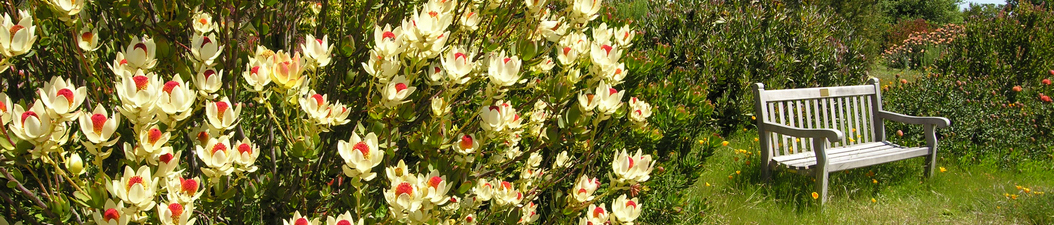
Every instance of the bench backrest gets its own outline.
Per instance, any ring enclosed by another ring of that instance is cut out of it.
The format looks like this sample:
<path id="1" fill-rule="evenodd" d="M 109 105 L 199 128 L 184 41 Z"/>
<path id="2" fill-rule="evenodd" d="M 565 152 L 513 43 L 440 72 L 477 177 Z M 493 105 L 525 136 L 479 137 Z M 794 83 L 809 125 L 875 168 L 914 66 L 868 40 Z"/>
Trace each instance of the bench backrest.
<path id="1" fill-rule="evenodd" d="M 877 78 L 872 78 L 866 85 L 774 90 L 765 90 L 763 84 L 759 83 L 754 84 L 756 97 L 755 114 L 758 123 L 759 133 L 768 133 L 766 140 L 759 140 L 763 147 L 768 147 L 773 156 L 777 156 L 812 151 L 812 140 L 807 138 L 798 138 L 775 133 L 763 130 L 762 121 L 800 128 L 819 128 L 841 130 L 845 136 L 841 141 L 828 143 L 828 147 L 838 147 L 870 142 L 885 141 L 882 120 L 877 117 L 877 112 L 882 109 L 880 84 Z"/>

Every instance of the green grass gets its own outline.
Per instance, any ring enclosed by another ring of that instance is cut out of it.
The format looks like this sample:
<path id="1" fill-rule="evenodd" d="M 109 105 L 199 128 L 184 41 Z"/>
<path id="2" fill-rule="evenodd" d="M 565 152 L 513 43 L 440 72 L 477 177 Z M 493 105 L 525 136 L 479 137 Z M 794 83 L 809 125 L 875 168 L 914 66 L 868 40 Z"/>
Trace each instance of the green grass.
<path id="1" fill-rule="evenodd" d="M 881 79 L 879 80 L 885 82 L 894 81 L 901 79 L 905 79 L 909 81 L 913 81 L 918 78 L 924 75 L 924 73 L 916 70 L 906 69 L 902 69 L 890 68 L 880 63 L 876 63 L 869 72 L 869 75 Z M 898 79 L 898 74 L 900 78 Z"/>
<path id="2" fill-rule="evenodd" d="M 838 172 L 831 175 L 828 203 L 822 208 L 810 195 L 814 190 L 812 177 L 786 172 L 776 172 L 771 183 L 761 182 L 757 153 L 756 131 L 750 130 L 731 136 L 728 147 L 721 147 L 703 164 L 704 171 L 696 185 L 688 190 L 690 199 L 682 210 L 684 224 L 890 224 L 899 223 L 922 224 L 930 223 L 947 224 L 1048 224 L 1054 221 L 1054 198 L 1054 173 L 1049 169 L 1024 173 L 972 166 L 953 165 L 954 160 L 939 160 L 938 165 L 946 168 L 947 172 L 938 172 L 931 178 L 923 178 L 923 157 L 892 163 Z M 736 153 L 738 148 L 755 154 Z M 1006 194 L 1017 194 L 1017 199 L 1008 198 Z M 1032 191 L 1026 194 L 1023 188 L 1028 188 Z M 1042 196 L 1035 191 L 1045 192 Z"/>

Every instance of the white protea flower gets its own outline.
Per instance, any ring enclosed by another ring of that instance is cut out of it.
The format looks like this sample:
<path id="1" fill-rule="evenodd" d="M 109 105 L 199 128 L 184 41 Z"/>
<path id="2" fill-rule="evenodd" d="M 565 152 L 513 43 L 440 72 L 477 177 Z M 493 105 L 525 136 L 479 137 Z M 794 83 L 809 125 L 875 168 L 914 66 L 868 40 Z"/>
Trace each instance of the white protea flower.
<path id="1" fill-rule="evenodd" d="M 218 71 L 214 68 L 202 65 L 198 70 L 198 72 L 193 78 L 193 82 L 195 86 L 199 91 L 199 94 L 204 97 L 211 99 L 215 97 L 212 94 L 218 91 L 222 86 L 223 71 L 221 70 Z"/>
<path id="2" fill-rule="evenodd" d="M 197 218 L 192 218 L 194 213 L 194 207 L 192 203 L 169 202 L 170 203 L 159 203 L 157 206 L 158 215 L 162 223 L 166 225 L 187 225 L 194 224 Z"/>
<path id="3" fill-rule="evenodd" d="M 337 126 L 347 124 L 351 120 L 347 119 L 350 114 L 351 110 L 349 110 L 343 103 L 337 102 L 330 105 L 329 110 L 328 116 L 326 117 L 327 121 L 325 124 L 332 126 Z"/>
<path id="4" fill-rule="evenodd" d="M 464 28 L 468 30 L 473 31 L 477 30 L 481 20 L 479 13 L 477 13 L 473 11 L 466 10 L 462 16 L 460 20 L 460 25 Z"/>
<path id="5" fill-rule="evenodd" d="M 408 82 L 403 75 L 398 75 L 393 78 L 388 84 L 382 87 L 381 93 L 384 100 L 384 105 L 390 108 L 409 101 L 405 99 L 416 90 L 416 87 L 410 86 Z"/>
<path id="6" fill-rule="evenodd" d="M 553 164 L 553 169 L 560 168 L 564 168 L 570 165 L 571 156 L 570 158 L 567 151 L 562 151 L 557 155 L 556 159 Z"/>
<path id="7" fill-rule="evenodd" d="M 366 62 L 362 63 L 363 68 L 367 73 L 376 78 L 382 83 L 388 83 L 397 73 L 401 72 L 402 66 L 399 59 L 395 57 L 383 57 L 378 55 L 377 51 L 371 51 L 371 58 Z"/>
<path id="8" fill-rule="evenodd" d="M 379 26 L 375 25 L 374 30 L 374 39 L 375 43 L 373 49 L 380 57 L 391 57 L 396 56 L 404 51 L 403 42 L 404 37 L 402 34 L 403 30 L 401 27 L 391 28 L 391 25 L 385 25 L 383 29 Z"/>
<path id="9" fill-rule="evenodd" d="M 310 219 L 300 214 L 297 210 L 290 220 L 283 220 L 283 224 L 286 225 L 319 225 L 321 224 L 319 220 L 320 219 Z"/>
<path id="10" fill-rule="evenodd" d="M 310 90 L 307 95 L 303 97 L 298 100 L 302 110 L 307 113 L 308 117 L 313 120 L 320 124 L 327 123 L 328 121 L 327 115 L 330 113 L 330 104 L 327 100 L 328 95 L 316 94 L 314 90 Z"/>
<path id="11" fill-rule="evenodd" d="M 473 187 L 472 191 L 480 201 L 490 201 L 495 194 L 495 189 L 491 183 L 485 178 L 480 178 L 477 182 L 477 186 Z"/>
<path id="12" fill-rule="evenodd" d="M 652 106 L 648 103 L 642 101 L 635 97 L 632 97 L 629 102 L 630 106 L 629 118 L 631 122 L 641 126 L 647 124 L 647 118 L 649 118 L 652 113 Z"/>
<path id="13" fill-rule="evenodd" d="M 331 216 L 328 217 L 326 221 L 326 225 L 365 225 L 363 218 L 360 218 L 356 223 L 356 220 L 351 216 L 350 212 L 346 211 L 346 212 L 335 217 Z"/>
<path id="14" fill-rule="evenodd" d="M 230 152 L 230 146 L 229 137 L 225 136 L 221 136 L 218 138 L 211 138 L 205 146 L 196 145 L 196 154 L 204 163 L 209 168 L 201 168 L 202 172 L 207 176 L 211 178 L 217 178 L 220 176 L 230 175 L 234 169 L 232 166 L 233 158 L 235 153 Z"/>
<path id="15" fill-rule="evenodd" d="M 157 166 L 157 170 L 154 175 L 155 177 L 169 179 L 179 174 L 182 170 L 178 171 L 174 170 L 179 167 L 181 156 L 181 152 L 172 153 L 172 147 L 166 147 L 162 149 L 162 152 L 155 158 L 149 158 L 148 163 L 152 164 Z"/>
<path id="16" fill-rule="evenodd" d="M 624 94 L 625 90 L 619 91 L 609 85 L 604 81 L 601 81 L 595 91 L 596 96 L 594 97 L 594 101 L 597 101 L 596 109 L 600 112 L 606 115 L 609 115 L 615 112 L 618 108 L 622 106 L 621 98 Z"/>
<path id="17" fill-rule="evenodd" d="M 393 182 L 390 189 L 384 190 L 384 195 L 387 202 L 393 209 L 391 211 L 406 211 L 413 212 L 421 209 L 424 198 L 426 193 L 419 187 L 419 181 L 416 175 L 408 175 L 404 180 L 397 182 Z"/>
<path id="18" fill-rule="evenodd" d="M 118 197 L 131 207 L 137 207 L 137 211 L 146 211 L 154 208 L 154 197 L 156 193 L 157 182 L 158 178 L 154 178 L 148 165 L 143 165 L 138 170 L 134 170 L 129 166 L 125 167 L 123 176 L 117 180 L 113 180 L 107 188 L 112 195 Z"/>
<path id="19" fill-rule="evenodd" d="M 426 193 L 424 193 L 424 197 L 428 200 L 433 204 L 438 205 L 442 205 L 448 202 L 450 199 L 447 195 L 447 193 L 451 187 L 451 184 L 447 180 L 445 175 L 441 176 L 438 171 L 433 170 L 423 179 L 424 187 L 422 187 Z"/>
<path id="20" fill-rule="evenodd" d="M 398 183 L 402 182 L 406 180 L 411 176 L 412 176 L 409 172 L 408 168 L 404 161 L 400 160 L 400 161 L 397 165 L 393 167 L 389 167 L 385 168 L 386 176 L 390 183 Z"/>
<path id="21" fill-rule="evenodd" d="M 521 217 L 517 223 L 522 224 L 531 224 L 535 222 L 540 218 L 540 214 L 537 213 L 537 206 L 534 202 L 530 202 L 521 208 Z M 530 1 L 532 0 L 527 0 Z"/>
<path id="22" fill-rule="evenodd" d="M 288 54 L 280 50 L 271 57 L 271 65 L 273 66 L 270 70 L 271 78 L 273 82 L 283 88 L 288 89 L 300 86 L 305 79 L 302 75 L 304 68 L 305 60 L 301 58 L 300 53 L 295 53 L 292 57 Z"/>
<path id="23" fill-rule="evenodd" d="M 232 104 L 225 95 L 220 101 L 212 102 L 206 105 L 205 110 L 209 126 L 215 130 L 227 130 L 231 129 L 237 124 L 241 108 L 242 108 L 240 104 Z"/>
<path id="24" fill-rule="evenodd" d="M 328 39 L 328 35 L 326 35 L 321 39 L 317 39 L 312 35 L 308 34 L 305 39 L 305 43 L 301 47 L 306 57 L 313 60 L 317 63 L 319 67 L 325 67 L 330 63 L 331 59 L 332 51 L 334 50 L 334 46 L 329 44 Z"/>
<path id="25" fill-rule="evenodd" d="M 627 199 L 627 195 L 623 194 L 612 203 L 612 215 L 619 221 L 623 224 L 632 224 L 639 216 L 641 212 L 641 207 L 637 198 Z"/>
<path id="26" fill-rule="evenodd" d="M 79 14 L 83 7 L 86 1 L 70 0 L 51 0 L 47 2 L 52 6 L 53 10 L 54 9 L 61 14 L 61 17 L 64 21 L 75 15 Z"/>
<path id="27" fill-rule="evenodd" d="M 502 181 L 495 191 L 494 198 L 495 202 L 499 205 L 518 205 L 523 198 L 523 194 L 516 189 L 513 184 L 507 181 Z"/>
<path id="28" fill-rule="evenodd" d="M 455 151 L 463 155 L 471 154 L 480 148 L 480 142 L 475 138 L 474 134 L 461 134 L 460 137 L 452 147 Z"/>
<path id="29" fill-rule="evenodd" d="M 596 206 L 595 204 L 591 204 L 587 209 L 586 214 L 580 221 L 580 225 L 594 225 L 609 224 L 609 212 L 605 208 L 603 204 Z"/>
<path id="30" fill-rule="evenodd" d="M 255 164 L 260 152 L 258 146 L 254 144 L 247 137 L 239 141 L 234 144 L 237 151 L 236 155 L 233 156 L 233 161 L 238 166 L 234 169 L 239 172 L 249 172 L 247 173 L 255 172 L 258 168 Z"/>
<path id="31" fill-rule="evenodd" d="M 197 95 L 190 87 L 179 75 L 175 75 L 172 81 L 169 81 L 164 84 L 156 102 L 158 108 L 166 114 L 162 114 L 163 120 L 181 121 L 187 118 L 192 114 L 194 105 Z"/>
<path id="32" fill-rule="evenodd" d="M 204 34 L 194 34 L 192 41 L 191 52 L 195 59 L 200 62 L 205 66 L 213 66 L 215 60 L 223 51 L 223 46 L 219 44 L 214 34 L 202 35 Z"/>
<path id="33" fill-rule="evenodd" d="M 140 147 L 149 154 L 152 155 L 160 154 L 163 146 L 167 143 L 171 136 L 170 132 L 163 132 L 159 129 L 157 125 L 154 125 L 149 128 L 140 131 L 138 136 L 139 146 Z"/>
<path id="34" fill-rule="evenodd" d="M 168 179 L 168 182 L 166 186 L 168 199 L 174 201 L 185 204 L 189 204 L 195 202 L 204 193 L 204 189 L 201 188 L 201 183 L 200 179 L 196 177 L 192 178 L 184 178 L 181 176 L 177 176 L 178 179 Z"/>
<path id="35" fill-rule="evenodd" d="M 628 75 L 628 71 L 626 71 L 624 63 L 619 63 L 603 66 L 594 66 L 594 73 L 598 74 L 600 78 L 607 82 L 611 84 L 617 84 L 622 83 L 623 79 Z"/>
<path id="36" fill-rule="evenodd" d="M 264 46 L 262 46 L 258 45 L 253 55 L 253 57 L 249 58 L 249 63 L 252 64 L 256 62 L 263 62 L 270 63 L 271 61 L 271 57 L 272 57 L 277 53 L 272 50 L 269 49 Z"/>
<path id="37" fill-rule="evenodd" d="M 150 123 L 154 121 L 155 111 L 157 108 L 155 103 L 159 98 L 162 87 L 162 83 L 157 75 L 153 73 L 144 74 L 142 70 L 136 70 L 135 74 L 127 73 L 122 75 L 123 78 L 118 81 L 116 89 L 121 100 L 122 104 L 120 108 L 118 108 L 125 117 L 134 124 L 138 124 L 139 122 Z"/>
<path id="38" fill-rule="evenodd" d="M 430 107 L 432 112 L 435 117 L 442 117 L 444 116 L 451 111 L 451 106 L 446 102 L 444 98 L 440 97 L 436 96 L 438 97 L 434 97 L 431 101 Z"/>
<path id="39" fill-rule="evenodd" d="M 555 20 L 549 20 L 543 19 L 535 30 L 535 35 L 538 35 L 539 38 L 544 38 L 551 42 L 558 42 L 566 33 L 567 28 L 566 24 L 562 20 L 562 18 L 559 18 Z M 527 0 L 527 2 L 536 1 L 541 1 L 539 0 Z"/>
<path id="40" fill-rule="evenodd" d="M 85 173 L 83 160 L 78 153 L 71 153 L 64 164 L 69 172 L 76 177 Z"/>
<path id="41" fill-rule="evenodd" d="M 270 73 L 271 65 L 268 65 L 269 61 L 263 60 L 261 61 L 254 61 L 249 63 L 248 62 L 246 66 L 248 69 L 244 71 L 242 75 L 245 80 L 249 85 L 251 91 L 258 92 L 264 91 L 266 86 L 271 83 Z"/>
<path id="42" fill-rule="evenodd" d="M 51 136 L 53 127 L 52 118 L 46 110 L 43 103 L 38 98 L 28 110 L 24 109 L 21 105 L 14 105 L 11 114 L 14 115 L 13 121 L 9 127 L 13 133 L 21 139 L 26 140 L 34 144 L 38 144 L 48 140 Z"/>
<path id="43" fill-rule="evenodd" d="M 100 47 L 99 42 L 98 32 L 98 28 L 90 29 L 86 26 L 85 26 L 80 30 L 79 35 L 75 36 L 78 45 L 82 50 L 87 51 L 95 51 Z"/>
<path id="44" fill-rule="evenodd" d="M 628 25 L 624 25 L 624 26 L 614 31 L 614 35 L 615 43 L 621 46 L 626 47 L 632 46 L 632 41 L 635 36 L 635 32 Z"/>
<path id="45" fill-rule="evenodd" d="M 112 63 L 108 63 L 108 67 L 110 68 L 113 73 L 117 75 L 117 77 L 121 77 L 125 74 L 134 74 L 137 69 L 131 66 L 128 61 L 125 57 L 123 52 L 117 52 L 114 60 Z"/>
<path id="46" fill-rule="evenodd" d="M 593 200 L 595 196 L 593 196 L 594 192 L 599 188 L 600 184 L 599 179 L 595 178 L 590 179 L 587 175 L 583 175 L 576 181 L 571 194 L 573 200 L 580 203 L 588 202 Z"/>
<path id="47" fill-rule="evenodd" d="M 105 204 L 103 208 L 97 211 L 93 214 L 93 218 L 95 223 L 101 225 L 125 225 L 129 223 L 130 218 L 125 208 L 123 200 L 116 203 L 111 199 L 107 199 Z"/>
<path id="48" fill-rule="evenodd" d="M 414 13 L 410 15 L 409 22 L 404 21 L 403 29 L 406 36 L 410 42 L 421 42 L 435 39 L 444 33 L 447 28 L 452 22 L 453 18 L 452 14 L 443 9 L 439 4 L 426 4 L 422 7 L 414 10 Z"/>
<path id="49" fill-rule="evenodd" d="M 17 24 L 13 23 L 10 15 L 4 13 L 3 26 L 0 30 L 0 50 L 2 50 L 3 55 L 9 58 L 12 57 L 24 54 L 30 51 L 37 38 L 35 33 L 36 29 L 32 22 L 33 18 L 28 11 L 19 10 L 19 15 L 21 18 Z"/>
<path id="50" fill-rule="evenodd" d="M 637 183 L 647 181 L 650 177 L 650 173 L 655 165 L 650 155 L 643 155 L 639 148 L 636 153 L 631 156 L 624 150 L 620 151 L 615 157 L 612 163 L 612 168 L 616 176 L 620 182 Z"/>
<path id="51" fill-rule="evenodd" d="M 452 82 L 459 84 L 466 84 L 470 79 L 468 75 L 474 69 L 474 63 L 472 60 L 473 54 L 467 52 L 456 46 L 454 46 L 446 53 L 445 57 L 441 58 L 443 66 L 446 70 L 447 78 Z"/>
<path id="52" fill-rule="evenodd" d="M 614 32 L 614 30 L 608 27 L 607 23 L 603 23 L 599 26 L 591 29 L 592 31 L 593 39 L 592 43 L 596 45 L 612 45 L 612 39 Z"/>
<path id="53" fill-rule="evenodd" d="M 585 24 L 597 17 L 597 13 L 603 5 L 603 0 L 568 0 L 572 1 L 571 8 L 572 9 L 571 13 L 572 17 L 576 19 L 575 22 L 582 24 Z"/>
<path id="54" fill-rule="evenodd" d="M 461 219 L 462 224 L 469 225 L 473 225 L 477 224 L 476 217 L 474 213 L 466 215 L 462 220 Z"/>
<path id="55" fill-rule="evenodd" d="M 446 71 L 437 60 L 428 65 L 425 69 L 426 71 L 426 79 L 425 80 L 428 85 L 435 86 L 443 85 L 444 79 L 447 75 Z"/>
<path id="56" fill-rule="evenodd" d="M 580 110 L 587 115 L 591 115 L 593 109 L 597 108 L 599 104 L 600 100 L 596 94 L 587 94 L 583 92 L 578 94 L 578 105 Z"/>
<path id="57" fill-rule="evenodd" d="M 55 75 L 50 82 L 45 82 L 43 88 L 37 89 L 42 102 L 56 119 L 70 120 L 78 116 L 74 112 L 78 109 L 85 99 L 87 90 L 85 87 L 75 87 L 71 80 L 65 80 Z"/>
<path id="58" fill-rule="evenodd" d="M 497 100 L 494 105 L 485 107 L 481 110 L 480 114 L 481 121 L 480 125 L 484 130 L 494 132 L 500 132 L 506 129 L 508 120 L 507 119 L 509 114 L 513 113 L 509 104 L 503 100 Z"/>
<path id="59" fill-rule="evenodd" d="M 542 56 L 541 59 L 540 63 L 536 65 L 533 67 L 534 71 L 541 73 L 548 73 L 554 68 L 556 64 L 554 60 L 551 57 L 547 56 Z"/>
<path id="60" fill-rule="evenodd" d="M 192 25 L 194 29 L 197 33 L 202 34 L 207 33 L 215 29 L 216 25 L 213 21 L 211 14 L 199 11 L 195 11 L 194 17 L 193 18 Z"/>
<path id="61" fill-rule="evenodd" d="M 488 72 L 491 84 L 501 87 L 507 87 L 519 82 L 521 76 L 519 72 L 522 62 L 517 56 L 507 57 L 505 52 L 493 54 L 492 55 L 489 63 Z"/>
<path id="62" fill-rule="evenodd" d="M 138 39 L 133 39 L 131 44 L 129 44 L 123 54 L 124 60 L 127 60 L 128 66 L 143 70 L 149 70 L 155 67 L 157 63 L 157 60 L 155 56 L 156 52 L 156 45 L 153 39 L 145 35 Z M 124 61 L 121 61 L 122 64 Z"/>
<path id="63" fill-rule="evenodd" d="M 12 115 L 12 102 L 10 98 L 6 93 L 0 92 L 0 126 L 5 126 L 11 121 Z"/>
<path id="64" fill-rule="evenodd" d="M 361 137 L 356 133 L 352 131 L 352 135 L 348 141 L 339 140 L 337 145 L 338 153 L 344 161 L 342 168 L 345 176 L 352 177 L 359 177 L 366 181 L 370 181 L 376 177 L 376 173 L 372 172 L 372 168 L 380 164 L 384 157 L 384 151 L 379 150 L 377 135 L 371 132 L 365 135 L 365 137 Z M 402 171 L 405 171 L 405 164 L 399 164 L 404 167 Z"/>
<path id="65" fill-rule="evenodd" d="M 619 47 L 610 45 L 610 43 L 595 43 L 591 45 L 590 55 L 592 62 L 597 66 L 604 66 L 617 64 L 620 59 L 623 51 Z"/>

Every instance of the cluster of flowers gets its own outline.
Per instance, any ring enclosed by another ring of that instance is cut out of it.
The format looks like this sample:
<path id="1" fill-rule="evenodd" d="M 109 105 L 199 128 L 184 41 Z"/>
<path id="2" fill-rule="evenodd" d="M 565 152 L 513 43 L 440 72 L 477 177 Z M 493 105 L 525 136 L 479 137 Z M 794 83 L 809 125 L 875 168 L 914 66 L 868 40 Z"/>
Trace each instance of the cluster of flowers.
<path id="1" fill-rule="evenodd" d="M 922 31 L 910 34 L 902 43 L 893 45 L 882 53 L 882 57 L 889 60 L 900 55 L 911 53 L 920 53 L 926 51 L 919 46 L 930 46 L 948 44 L 960 37 L 964 35 L 965 28 L 962 25 L 950 23 L 932 31 Z"/>

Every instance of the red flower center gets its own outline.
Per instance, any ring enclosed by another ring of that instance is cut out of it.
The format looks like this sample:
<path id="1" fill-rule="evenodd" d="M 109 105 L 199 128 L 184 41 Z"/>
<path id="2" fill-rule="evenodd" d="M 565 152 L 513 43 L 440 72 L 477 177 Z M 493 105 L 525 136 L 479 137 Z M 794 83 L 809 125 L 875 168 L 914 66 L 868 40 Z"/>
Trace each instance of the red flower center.
<path id="1" fill-rule="evenodd" d="M 396 188 L 395 192 L 396 196 L 403 195 L 401 194 L 412 195 L 413 193 L 413 188 L 410 183 L 403 182 L 405 183 L 400 183 Z"/>
<path id="2" fill-rule="evenodd" d="M 390 39 L 394 41 L 395 38 L 396 40 L 396 36 L 393 32 L 389 31 L 387 31 L 382 34 L 382 40 L 385 39 Z"/>
<path id="3" fill-rule="evenodd" d="M 630 200 L 626 202 L 625 206 L 628 207 L 637 208 L 637 203 L 633 202 L 635 201 Z"/>
<path id="4" fill-rule="evenodd" d="M 432 17 L 437 17 L 438 15 L 438 13 L 434 11 L 430 11 L 428 14 Z"/>
<path id="5" fill-rule="evenodd" d="M 6 104 L 2 101 L 0 101 L 0 113 L 4 113 L 8 112 L 8 110 Z"/>
<path id="6" fill-rule="evenodd" d="M 592 103 L 593 102 L 593 98 L 596 96 L 593 94 L 587 94 L 587 97 L 588 103 Z"/>
<path id="7" fill-rule="evenodd" d="M 512 190 L 511 189 L 513 188 L 511 183 L 507 181 L 503 181 L 502 184 L 502 186 L 506 189 Z"/>
<path id="8" fill-rule="evenodd" d="M 612 50 L 612 46 L 608 45 L 604 45 L 600 47 L 607 53 L 605 54 L 610 54 L 611 50 Z"/>
<path id="9" fill-rule="evenodd" d="M 105 123 L 108 119 L 102 114 L 93 114 L 91 118 L 93 129 L 93 131 L 97 134 L 101 134 L 103 127 Z"/>
<path id="10" fill-rule="evenodd" d="M 119 220 L 120 216 L 120 214 L 117 209 L 113 208 L 112 208 L 105 210 L 103 217 L 105 222 L 106 221 L 107 222 L 115 220 Z"/>
<path id="11" fill-rule="evenodd" d="M 204 38 L 203 36 L 203 40 L 200 46 L 199 47 L 199 48 L 203 48 L 206 45 L 210 43 L 212 43 L 212 42 L 209 37 L 205 36 Z"/>
<path id="12" fill-rule="evenodd" d="M 462 150 L 463 149 L 469 149 L 473 147 L 473 139 L 472 137 L 468 135 L 464 135 L 461 139 L 460 143 L 459 144 Z"/>
<path id="13" fill-rule="evenodd" d="M 259 72 L 260 66 L 255 66 L 250 69 L 252 74 L 258 74 Z"/>
<path id="14" fill-rule="evenodd" d="M 353 149 L 358 151 L 362 154 L 365 159 L 369 159 L 370 154 L 370 150 L 368 145 L 364 142 L 357 142 L 353 147 Z"/>
<path id="15" fill-rule="evenodd" d="M 337 222 L 337 225 L 351 225 L 351 223 L 349 221 L 345 220 L 341 220 Z"/>
<path id="16" fill-rule="evenodd" d="M 466 222 L 472 223 L 473 221 L 474 223 L 474 217 L 470 215 L 471 216 L 468 216 L 465 218 Z"/>
<path id="17" fill-rule="evenodd" d="M 172 91 L 175 87 L 180 86 L 180 83 L 175 81 L 169 81 L 165 83 L 163 87 L 163 91 L 169 94 L 171 94 Z"/>
<path id="18" fill-rule="evenodd" d="M 151 128 L 153 129 L 149 130 L 147 135 L 149 144 L 154 145 L 160 139 L 162 135 L 161 131 L 157 128 Z"/>
<path id="19" fill-rule="evenodd" d="M 198 22 L 203 25 L 207 25 L 208 24 L 208 20 L 204 18 L 200 18 Z"/>
<path id="20" fill-rule="evenodd" d="M 171 213 L 171 218 L 176 221 L 179 221 L 179 218 L 182 214 L 184 210 L 184 206 L 178 203 L 172 203 L 168 205 L 168 208 Z"/>
<path id="21" fill-rule="evenodd" d="M 127 59 L 121 59 L 119 63 L 119 65 L 124 65 L 128 64 L 128 63 Z"/>
<path id="22" fill-rule="evenodd" d="M 205 131 L 201 131 L 203 132 L 198 132 L 198 134 L 196 136 L 199 142 L 199 143 L 203 143 L 203 144 L 207 142 L 209 138 L 209 133 Z"/>
<path id="23" fill-rule="evenodd" d="M 227 149 L 227 147 L 225 144 L 221 143 L 216 143 L 213 147 L 211 151 L 213 155 L 218 151 L 222 151 L 226 153 Z"/>
<path id="24" fill-rule="evenodd" d="M 441 68 L 437 66 L 437 67 L 432 68 L 434 69 L 434 73 L 439 73 L 441 72 Z"/>
<path id="25" fill-rule="evenodd" d="M 504 58 L 503 61 L 503 63 L 507 64 L 511 59 L 512 58 Z"/>
<path id="26" fill-rule="evenodd" d="M 467 57 L 464 53 L 458 52 L 454 54 L 455 58 L 455 60 L 460 59 L 467 59 Z"/>
<path id="27" fill-rule="evenodd" d="M 629 168 L 635 167 L 634 166 L 634 161 L 632 157 L 627 157 L 628 159 Z"/>
<path id="28" fill-rule="evenodd" d="M 149 53 L 147 47 L 144 43 L 136 43 L 138 44 L 134 45 L 133 50 L 140 49 L 145 53 L 143 54 L 147 54 Z"/>
<path id="29" fill-rule="evenodd" d="M 229 107 L 229 104 L 226 102 L 221 101 L 215 103 L 217 110 L 219 119 L 224 117 L 224 115 Z"/>
<path id="30" fill-rule="evenodd" d="M 306 218 L 300 218 L 296 220 L 294 224 L 297 225 L 308 225 L 309 223 Z"/>
<path id="31" fill-rule="evenodd" d="M 206 80 L 208 80 L 211 76 L 215 75 L 215 71 L 211 69 L 204 71 L 203 74 Z"/>
<path id="32" fill-rule="evenodd" d="M 24 123 L 25 123 L 25 120 L 30 117 L 38 118 L 38 115 L 33 111 L 26 111 L 22 113 L 21 118 L 21 122 Z"/>
<path id="33" fill-rule="evenodd" d="M 23 26 L 19 25 L 15 24 L 17 25 L 12 26 L 9 30 L 10 34 L 13 36 L 18 31 L 24 28 Z"/>
<path id="34" fill-rule="evenodd" d="M 407 85 L 404 83 L 398 83 L 394 85 L 397 92 L 400 92 L 406 89 L 407 89 Z"/>
<path id="35" fill-rule="evenodd" d="M 438 176 L 434 176 L 429 179 L 428 184 L 431 187 L 436 189 L 440 188 L 438 186 L 440 185 L 443 180 L 444 179 Z"/>
<path id="36" fill-rule="evenodd" d="M 143 182 L 143 178 L 139 176 L 134 176 L 129 179 L 127 184 L 126 185 L 126 189 L 130 189 L 133 185 L 138 184 L 142 184 Z"/>
<path id="37" fill-rule="evenodd" d="M 316 42 L 320 45 L 324 44 L 323 43 L 323 40 L 321 39 L 316 39 Z M 325 47 L 324 45 L 323 47 Z"/>
<path id="38" fill-rule="evenodd" d="M 243 143 L 239 145 L 237 149 L 238 149 L 239 153 L 247 153 L 251 154 L 252 152 L 252 148 L 249 144 Z"/>
<path id="39" fill-rule="evenodd" d="M 569 53 L 572 49 L 573 48 L 568 47 L 564 47 L 562 50 L 564 55 L 568 55 Z"/>
<path id="40" fill-rule="evenodd" d="M 319 94 L 315 94 L 311 96 L 315 101 L 317 105 L 322 105 L 324 101 L 323 96 Z"/>
<path id="41" fill-rule="evenodd" d="M 188 179 L 180 178 L 181 184 L 180 183 L 181 190 L 183 193 L 188 194 L 195 194 L 198 188 L 198 184 L 196 180 L 192 179 Z"/>
<path id="42" fill-rule="evenodd" d="M 81 34 L 81 37 L 83 41 L 88 42 L 90 43 L 92 40 L 94 35 L 90 32 L 85 32 Z"/>
<path id="43" fill-rule="evenodd" d="M 593 211 L 593 217 L 596 218 L 601 216 L 602 215 L 606 214 L 605 210 L 601 207 L 595 207 Z"/>
<path id="44" fill-rule="evenodd" d="M 500 111 L 500 107 L 496 106 L 490 106 L 488 109 L 488 110 L 493 111 L 501 112 Z"/>
<path id="45" fill-rule="evenodd" d="M 148 84 L 149 84 L 149 78 L 141 75 L 142 76 L 137 76 L 133 77 L 133 80 L 136 86 L 138 92 L 139 91 L 146 89 Z"/>
<path id="46" fill-rule="evenodd" d="M 57 98 L 59 96 L 66 98 L 68 103 L 71 104 L 74 102 L 74 98 L 73 91 L 67 88 L 65 88 L 58 90 L 56 94 Z"/>
<path id="47" fill-rule="evenodd" d="M 167 164 L 170 163 L 174 156 L 170 153 L 166 153 L 166 154 L 159 156 L 159 160 Z"/>

